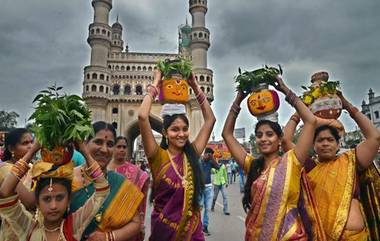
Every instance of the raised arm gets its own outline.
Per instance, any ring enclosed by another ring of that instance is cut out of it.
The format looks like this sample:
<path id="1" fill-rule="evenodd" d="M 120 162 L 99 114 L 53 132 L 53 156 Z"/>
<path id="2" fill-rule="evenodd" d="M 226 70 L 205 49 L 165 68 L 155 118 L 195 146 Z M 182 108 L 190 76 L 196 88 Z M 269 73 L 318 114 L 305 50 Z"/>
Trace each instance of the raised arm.
<path id="1" fill-rule="evenodd" d="M 316 118 L 314 115 L 304 103 L 287 87 L 283 81 L 281 76 L 277 76 L 277 79 L 275 87 L 280 91 L 286 95 L 286 99 L 296 110 L 302 120 L 304 124 L 297 142 L 294 148 L 295 154 L 297 158 L 302 165 L 308 157 L 308 151 L 312 146 L 314 133 L 317 122 Z"/>
<path id="2" fill-rule="evenodd" d="M 228 114 L 223 128 L 222 135 L 225 142 L 231 154 L 238 164 L 242 167 L 244 166 L 245 156 L 246 158 L 247 153 L 233 135 L 233 131 L 235 128 L 236 119 L 241 109 L 240 106 L 241 102 L 243 101 L 246 96 L 244 93 L 239 90 Z"/>
<path id="3" fill-rule="evenodd" d="M 296 128 L 300 120 L 300 118 L 298 114 L 296 113 L 292 115 L 285 126 L 283 130 L 283 136 L 281 145 L 284 152 L 286 152 L 295 147 L 295 145 L 292 140 L 294 135 L 296 131 Z"/>
<path id="4" fill-rule="evenodd" d="M 355 107 L 343 96 L 340 91 L 338 94 L 342 101 L 343 109 L 347 110 L 351 117 L 356 123 L 359 127 L 363 134 L 366 139 L 358 145 L 356 149 L 356 155 L 359 166 L 363 169 L 368 168 L 376 156 L 377 152 L 379 148 L 380 140 L 380 133 L 370 120 Z"/>
<path id="5" fill-rule="evenodd" d="M 216 119 L 208 101 L 202 90 L 199 87 L 193 75 L 191 75 L 190 80 L 189 78 L 188 82 L 190 86 L 193 90 L 201 109 L 204 120 L 204 122 L 199 132 L 196 137 L 192 143 L 199 156 L 201 155 L 209 140 L 209 138 L 212 132 Z"/>
<path id="6" fill-rule="evenodd" d="M 32 147 L 24 156 L 24 157 L 17 161 L 12 168 L 11 171 L 4 180 L 0 188 L 0 197 L 2 198 L 11 196 L 15 194 L 16 194 L 16 188 L 19 183 L 19 182 L 27 172 L 29 168 L 28 164 L 32 159 L 34 154 L 40 149 L 40 145 L 36 140 Z"/>
<path id="7" fill-rule="evenodd" d="M 144 149 L 146 157 L 149 158 L 153 156 L 158 146 L 155 140 L 149 120 L 151 109 L 152 104 L 154 100 L 159 93 L 159 84 L 160 86 L 162 76 L 160 70 L 155 70 L 154 75 L 154 79 L 152 85 L 148 86 L 147 90 L 147 94 L 146 94 L 140 107 L 138 113 L 138 122 L 142 139 Z"/>

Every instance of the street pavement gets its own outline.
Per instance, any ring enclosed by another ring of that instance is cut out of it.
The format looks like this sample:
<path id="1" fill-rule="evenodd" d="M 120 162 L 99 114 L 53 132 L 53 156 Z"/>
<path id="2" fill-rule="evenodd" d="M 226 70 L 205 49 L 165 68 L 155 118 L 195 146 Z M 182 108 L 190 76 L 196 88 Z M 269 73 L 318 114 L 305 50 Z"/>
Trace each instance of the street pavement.
<path id="1" fill-rule="evenodd" d="M 228 186 L 227 191 L 228 199 L 229 211 L 231 215 L 228 216 L 223 214 L 223 201 L 222 196 L 220 191 L 218 197 L 214 212 L 209 211 L 209 231 L 211 234 L 210 236 L 206 236 L 206 241 L 239 241 L 244 240 L 244 235 L 245 229 L 244 222 L 246 216 L 241 203 L 242 195 L 239 190 L 238 177 L 236 182 Z M 145 240 L 149 240 L 148 239 L 150 232 L 150 219 L 151 207 L 148 203 L 147 207 L 146 228 L 146 236 Z"/>

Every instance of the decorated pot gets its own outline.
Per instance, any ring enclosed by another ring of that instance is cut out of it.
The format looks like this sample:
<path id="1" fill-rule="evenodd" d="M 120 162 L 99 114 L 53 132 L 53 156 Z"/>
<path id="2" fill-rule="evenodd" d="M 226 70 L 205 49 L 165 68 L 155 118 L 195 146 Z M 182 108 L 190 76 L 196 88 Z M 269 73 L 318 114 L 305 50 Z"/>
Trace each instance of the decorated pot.
<path id="1" fill-rule="evenodd" d="M 51 151 L 45 148 L 42 148 L 41 151 L 41 157 L 44 162 L 47 162 L 52 163 L 57 166 L 65 164 L 71 161 L 73 154 L 73 149 L 70 145 L 69 147 L 56 147 Z"/>
<path id="2" fill-rule="evenodd" d="M 336 119 L 341 115 L 342 109 L 342 103 L 340 98 L 336 95 L 330 95 L 326 96 L 320 97 L 319 98 L 314 100 L 314 101 L 309 107 L 312 112 L 317 116 L 321 118 L 328 119 Z"/>
<path id="3" fill-rule="evenodd" d="M 254 91 L 250 96 L 247 101 L 247 105 L 249 110 L 252 115 L 258 117 L 266 115 L 268 115 L 277 111 L 279 107 L 280 101 L 279 102 L 279 97 L 276 91 L 268 89 L 268 85 L 266 84 L 260 84 L 259 88 Z"/>
<path id="4" fill-rule="evenodd" d="M 159 100 L 164 103 L 181 103 L 186 104 L 189 100 L 189 86 L 186 80 L 185 81 L 181 75 L 172 75 L 172 78 L 163 80 L 160 92 L 160 95 Z"/>

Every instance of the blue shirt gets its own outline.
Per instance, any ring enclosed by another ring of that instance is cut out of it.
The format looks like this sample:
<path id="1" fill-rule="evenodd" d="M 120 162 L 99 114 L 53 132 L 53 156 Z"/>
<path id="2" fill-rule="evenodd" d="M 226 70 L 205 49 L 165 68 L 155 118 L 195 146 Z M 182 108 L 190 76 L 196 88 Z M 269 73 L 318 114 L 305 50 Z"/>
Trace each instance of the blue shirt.
<path id="1" fill-rule="evenodd" d="M 217 169 L 219 168 L 217 164 L 216 164 L 214 160 L 211 159 L 207 161 L 203 160 L 201 161 L 201 165 L 203 173 L 205 184 L 211 184 L 211 169 L 213 168 Z"/>

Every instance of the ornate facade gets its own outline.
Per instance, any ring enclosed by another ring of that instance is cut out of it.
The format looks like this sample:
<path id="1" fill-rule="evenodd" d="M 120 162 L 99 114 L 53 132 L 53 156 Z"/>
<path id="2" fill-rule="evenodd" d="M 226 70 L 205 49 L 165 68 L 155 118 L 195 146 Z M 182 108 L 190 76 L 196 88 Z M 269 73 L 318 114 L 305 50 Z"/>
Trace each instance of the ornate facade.
<path id="1" fill-rule="evenodd" d="M 89 26 L 89 33 L 87 41 L 91 48 L 91 57 L 90 64 L 84 68 L 83 97 L 92 112 L 94 121 L 103 120 L 113 124 L 116 128 L 118 134 L 126 136 L 129 141 L 129 149 L 131 153 L 134 140 L 140 134 L 137 122 L 137 111 L 144 97 L 146 86 L 153 81 L 153 71 L 158 60 L 163 59 L 174 59 L 180 55 L 189 58 L 192 62 L 194 75 L 210 102 L 213 100 L 213 71 L 207 68 L 207 52 L 210 45 L 210 33 L 206 26 L 205 16 L 207 12 L 207 0 L 189 0 L 189 11 L 192 17 L 192 25 L 184 24 L 179 27 L 179 47 L 177 53 L 142 53 L 129 51 L 128 45 L 124 49 L 123 32 L 123 27 L 117 20 L 111 27 L 109 23 L 109 14 L 112 8 L 112 0 L 93 0 L 92 5 L 94 9 L 94 21 Z M 191 140 L 199 130 L 202 124 L 202 114 L 194 95 L 191 95 L 190 101 L 186 106 L 190 122 Z M 162 124 L 160 116 L 161 104 L 155 103 L 152 107 L 151 124 L 154 131 L 161 132 Z"/>

